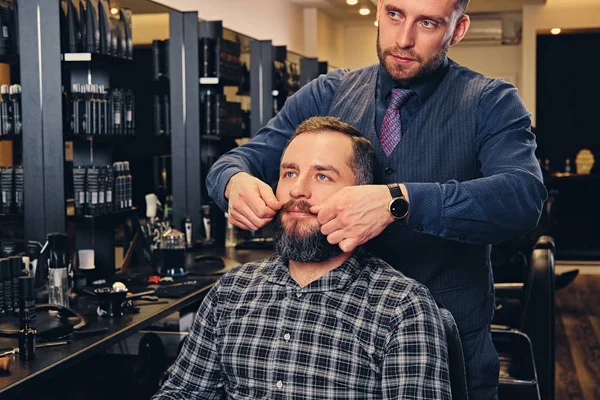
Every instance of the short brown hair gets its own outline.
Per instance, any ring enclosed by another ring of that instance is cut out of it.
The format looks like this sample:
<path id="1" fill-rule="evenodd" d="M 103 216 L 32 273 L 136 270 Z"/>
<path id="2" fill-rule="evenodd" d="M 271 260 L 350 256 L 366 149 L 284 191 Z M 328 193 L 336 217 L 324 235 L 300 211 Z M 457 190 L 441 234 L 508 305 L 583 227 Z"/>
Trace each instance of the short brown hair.
<path id="1" fill-rule="evenodd" d="M 300 124 L 284 148 L 284 152 L 292 141 L 300 135 L 308 132 L 313 133 L 329 131 L 337 132 L 349 136 L 352 141 L 353 154 L 347 161 L 348 165 L 355 175 L 357 185 L 370 184 L 374 182 L 374 173 L 376 162 L 376 156 L 374 147 L 368 139 L 364 138 L 360 132 L 350 124 L 345 123 L 334 117 L 321 116 L 309 118 Z"/>

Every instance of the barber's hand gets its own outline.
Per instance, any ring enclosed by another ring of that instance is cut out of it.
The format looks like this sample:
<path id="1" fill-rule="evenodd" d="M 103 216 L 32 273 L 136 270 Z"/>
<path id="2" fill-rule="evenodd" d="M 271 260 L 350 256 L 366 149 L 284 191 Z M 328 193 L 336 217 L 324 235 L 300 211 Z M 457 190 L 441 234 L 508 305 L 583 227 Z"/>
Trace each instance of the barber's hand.
<path id="1" fill-rule="evenodd" d="M 390 224 L 394 221 L 388 210 L 388 206 L 391 199 L 389 190 L 386 185 L 361 185 L 346 187 L 337 192 L 321 204 L 311 207 L 311 212 L 317 214 L 318 221 L 322 225 L 321 232 L 326 235 L 329 243 L 338 244 L 342 251 L 351 252 L 358 246 L 377 236 Z"/>
<path id="2" fill-rule="evenodd" d="M 244 172 L 241 172 L 234 175 L 230 180 L 225 191 L 225 195 L 229 200 L 228 218 L 229 222 L 240 228 L 248 230 L 257 230 L 263 227 L 272 220 L 282 205 L 276 198 L 270 186 L 249 174 Z"/>

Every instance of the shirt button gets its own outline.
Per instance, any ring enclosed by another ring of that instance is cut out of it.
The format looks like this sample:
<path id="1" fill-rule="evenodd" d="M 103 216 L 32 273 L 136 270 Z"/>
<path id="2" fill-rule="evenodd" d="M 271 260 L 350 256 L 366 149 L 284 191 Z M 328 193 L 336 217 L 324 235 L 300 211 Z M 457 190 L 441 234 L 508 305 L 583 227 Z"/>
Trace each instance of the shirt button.
<path id="1" fill-rule="evenodd" d="M 276 384 L 277 388 L 281 388 L 283 387 L 283 383 L 282 381 L 278 381 Z"/>
<path id="2" fill-rule="evenodd" d="M 284 336 L 284 339 L 286 342 L 290 340 L 291 339 L 291 335 L 288 333 L 287 332 Z"/>
<path id="3" fill-rule="evenodd" d="M 301 298 L 302 297 L 302 293 L 296 293 L 297 298 Z"/>
<path id="4" fill-rule="evenodd" d="M 388 175 L 390 175 L 394 173 L 395 172 L 394 169 L 390 168 L 392 167 L 388 167 L 385 169 L 385 173 Z"/>
<path id="5" fill-rule="evenodd" d="M 425 229 L 424 228 L 423 225 L 419 225 L 417 228 L 418 231 L 421 232 Z"/>

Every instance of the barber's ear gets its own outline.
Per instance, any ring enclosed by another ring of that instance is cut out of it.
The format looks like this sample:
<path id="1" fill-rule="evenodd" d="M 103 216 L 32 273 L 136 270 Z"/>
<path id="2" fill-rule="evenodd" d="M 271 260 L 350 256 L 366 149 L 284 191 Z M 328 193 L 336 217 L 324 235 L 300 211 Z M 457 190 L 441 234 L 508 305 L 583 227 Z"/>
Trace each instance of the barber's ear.
<path id="1" fill-rule="evenodd" d="M 469 16 L 465 14 L 460 19 L 457 24 L 451 41 L 449 46 L 453 46 L 460 42 L 464 37 L 468 30 L 470 25 L 470 20 Z"/>

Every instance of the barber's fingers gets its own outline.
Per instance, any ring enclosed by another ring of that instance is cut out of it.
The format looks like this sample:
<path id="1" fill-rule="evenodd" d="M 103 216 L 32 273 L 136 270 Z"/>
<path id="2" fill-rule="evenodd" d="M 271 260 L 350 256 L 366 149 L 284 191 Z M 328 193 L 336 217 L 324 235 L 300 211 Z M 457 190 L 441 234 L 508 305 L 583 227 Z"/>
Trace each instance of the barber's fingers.
<path id="1" fill-rule="evenodd" d="M 310 212 L 317 215 L 318 222 L 322 225 L 326 225 L 330 221 L 337 217 L 337 211 L 335 207 L 331 202 L 325 201 L 324 203 L 310 207 Z"/>
<path id="2" fill-rule="evenodd" d="M 359 244 L 359 241 L 355 238 L 344 238 L 339 244 L 340 249 L 344 252 L 347 253 L 351 252 L 357 248 Z"/>
<path id="3" fill-rule="evenodd" d="M 281 204 L 276 199 L 271 188 L 267 185 L 259 181 L 258 184 L 250 190 L 247 190 L 240 194 L 239 199 L 234 206 L 238 206 L 239 209 L 245 208 L 246 205 L 250 211 L 255 217 L 260 219 L 269 218 L 273 218 L 276 214 L 277 209 L 281 208 Z M 245 214 L 254 224 L 257 221 L 252 220 L 251 216 Z M 272 208 L 268 205 L 270 204 L 276 208 Z"/>
<path id="4" fill-rule="evenodd" d="M 265 184 L 260 184 L 258 188 L 260 196 L 268 208 L 274 211 L 276 211 L 282 208 L 282 203 L 278 201 L 271 187 Z"/>
<path id="5" fill-rule="evenodd" d="M 242 229 L 257 230 L 263 227 L 273 219 L 272 217 L 268 217 L 264 218 L 257 216 L 250 206 L 244 203 L 239 203 L 233 206 L 230 206 L 229 215 L 230 215 L 232 224 L 244 228 Z M 237 222 L 240 225 L 236 225 Z"/>
<path id="6" fill-rule="evenodd" d="M 240 214 L 236 215 L 229 213 L 228 221 L 233 225 L 244 230 L 254 230 L 258 229 L 254 225 L 250 223 L 248 219 Z"/>
<path id="7" fill-rule="evenodd" d="M 330 244 L 335 245 L 339 243 L 345 239 L 346 233 L 342 230 L 337 230 L 327 235 L 327 240 Z"/>
<path id="8" fill-rule="evenodd" d="M 321 233 L 324 235 L 329 235 L 344 228 L 343 224 L 342 223 L 339 218 L 334 218 L 336 219 L 333 219 L 321 226 Z"/>

